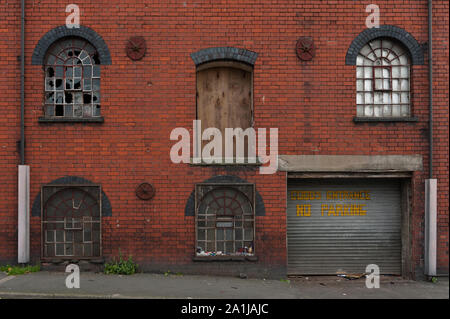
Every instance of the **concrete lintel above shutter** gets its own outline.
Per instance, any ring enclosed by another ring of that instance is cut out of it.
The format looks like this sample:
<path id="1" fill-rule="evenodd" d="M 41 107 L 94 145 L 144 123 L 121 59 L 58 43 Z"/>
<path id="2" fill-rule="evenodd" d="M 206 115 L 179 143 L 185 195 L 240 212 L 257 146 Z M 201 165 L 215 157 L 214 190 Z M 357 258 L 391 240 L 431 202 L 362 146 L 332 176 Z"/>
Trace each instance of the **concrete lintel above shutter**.
<path id="1" fill-rule="evenodd" d="M 406 172 L 421 171 L 423 168 L 422 155 L 331 155 L 280 155 L 278 167 L 279 171 L 296 172 Z"/>

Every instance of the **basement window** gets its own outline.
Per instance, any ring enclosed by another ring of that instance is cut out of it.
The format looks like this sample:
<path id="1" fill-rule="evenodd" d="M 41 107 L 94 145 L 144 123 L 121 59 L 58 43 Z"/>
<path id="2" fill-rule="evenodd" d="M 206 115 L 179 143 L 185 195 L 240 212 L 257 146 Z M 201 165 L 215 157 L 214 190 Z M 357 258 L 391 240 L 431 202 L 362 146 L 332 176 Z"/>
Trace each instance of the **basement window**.
<path id="1" fill-rule="evenodd" d="M 255 224 L 254 199 L 255 189 L 253 184 L 197 184 L 195 189 L 196 203 L 196 240 L 195 257 L 221 257 L 233 256 L 237 257 L 254 256 L 255 252 L 254 240 L 255 238 Z"/>
<path id="2" fill-rule="evenodd" d="M 51 121 L 102 121 L 100 111 L 101 107 L 100 88 L 100 67 L 97 50 L 90 43 L 80 38 L 66 38 L 53 44 L 49 49 L 44 60 L 45 82 L 44 117 L 39 119 L 44 122 Z"/>

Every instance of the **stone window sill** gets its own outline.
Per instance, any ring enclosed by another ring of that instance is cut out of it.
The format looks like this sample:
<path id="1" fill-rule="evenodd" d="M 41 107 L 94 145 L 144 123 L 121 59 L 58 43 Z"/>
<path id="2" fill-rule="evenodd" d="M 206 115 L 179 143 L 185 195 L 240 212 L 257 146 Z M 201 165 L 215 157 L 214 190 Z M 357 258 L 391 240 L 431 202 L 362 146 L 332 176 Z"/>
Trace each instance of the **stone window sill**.
<path id="1" fill-rule="evenodd" d="M 231 261 L 256 261 L 258 260 L 257 256 L 227 256 L 221 255 L 223 256 L 194 256 L 193 259 L 194 262 L 212 262 Z"/>
<path id="2" fill-rule="evenodd" d="M 253 159 L 254 162 L 249 162 L 249 158 L 245 158 L 242 163 L 237 163 L 235 158 L 234 160 L 233 158 L 233 162 L 229 163 L 225 162 L 223 159 L 221 163 L 211 162 L 213 163 L 208 163 L 201 159 L 200 163 L 196 163 L 192 157 L 190 160 L 190 165 L 197 166 L 243 166 L 241 165 L 248 166 L 261 166 L 262 162 L 257 157 L 256 161 Z"/>
<path id="3" fill-rule="evenodd" d="M 418 122 L 418 118 L 416 117 L 354 117 L 353 120 L 356 123 L 375 122 Z"/>
<path id="4" fill-rule="evenodd" d="M 103 123 L 105 118 L 101 117 L 79 118 L 64 117 L 39 117 L 38 122 L 41 123 Z"/>

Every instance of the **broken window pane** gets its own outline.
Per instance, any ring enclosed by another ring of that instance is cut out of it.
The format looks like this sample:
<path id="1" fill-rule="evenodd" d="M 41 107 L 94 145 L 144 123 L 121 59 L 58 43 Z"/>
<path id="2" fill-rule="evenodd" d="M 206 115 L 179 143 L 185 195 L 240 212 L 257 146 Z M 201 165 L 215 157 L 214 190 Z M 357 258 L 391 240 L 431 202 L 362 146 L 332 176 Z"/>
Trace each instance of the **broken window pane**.
<path id="1" fill-rule="evenodd" d="M 54 93 L 52 92 L 48 93 L 46 93 L 46 96 L 45 103 L 50 104 L 54 103 Z"/>
<path id="2" fill-rule="evenodd" d="M 100 93 L 98 91 L 94 91 L 96 92 L 93 92 L 93 103 L 100 103 Z"/>
<path id="3" fill-rule="evenodd" d="M 73 90 L 73 79 L 67 79 L 66 77 L 65 85 L 65 89 L 68 90 Z"/>
<path id="4" fill-rule="evenodd" d="M 73 93 L 74 98 L 74 102 L 72 103 L 81 104 L 83 103 L 83 93 L 79 92 L 75 92 L 77 93 Z"/>
<path id="5" fill-rule="evenodd" d="M 53 91 L 55 87 L 55 82 L 53 78 L 47 78 L 46 81 L 46 88 L 45 86 L 46 91 Z"/>
<path id="6" fill-rule="evenodd" d="M 58 77 L 55 81 L 56 86 L 56 90 L 64 90 L 63 81 L 62 79 L 58 79 Z"/>
<path id="7" fill-rule="evenodd" d="M 73 103 L 73 93 L 71 92 L 66 91 L 65 94 L 65 103 Z"/>
<path id="8" fill-rule="evenodd" d="M 47 77 L 53 77 L 55 76 L 55 72 L 54 67 L 48 67 L 47 70 Z"/>
<path id="9" fill-rule="evenodd" d="M 83 96 L 83 103 L 86 104 L 90 104 L 92 101 L 92 95 L 89 93 L 84 93 Z"/>
<path id="10" fill-rule="evenodd" d="M 64 116 L 64 105 L 55 105 L 55 116 Z"/>
<path id="11" fill-rule="evenodd" d="M 94 108 L 94 116 L 100 116 L 101 112 L 100 113 L 101 107 L 100 105 L 95 105 Z"/>
<path id="12" fill-rule="evenodd" d="M 81 78 L 74 78 L 74 90 L 81 90 Z"/>

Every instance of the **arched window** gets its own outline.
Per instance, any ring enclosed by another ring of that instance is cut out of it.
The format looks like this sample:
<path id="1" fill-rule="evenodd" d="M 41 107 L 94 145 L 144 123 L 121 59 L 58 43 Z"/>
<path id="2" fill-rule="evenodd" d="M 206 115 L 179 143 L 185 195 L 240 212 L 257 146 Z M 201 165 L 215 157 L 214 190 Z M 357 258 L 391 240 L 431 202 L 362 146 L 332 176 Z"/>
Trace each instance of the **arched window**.
<path id="1" fill-rule="evenodd" d="M 70 37 L 57 40 L 48 50 L 44 59 L 45 79 L 45 101 L 44 114 L 46 118 L 65 118 L 72 119 L 100 117 L 100 63 L 99 56 L 93 45 L 81 38 L 75 37 Z"/>
<path id="2" fill-rule="evenodd" d="M 79 185 L 75 187 L 70 185 L 64 186 L 60 186 L 47 185 L 42 188 L 42 203 L 43 203 L 41 220 L 42 226 L 42 258 L 52 258 L 57 257 L 63 259 L 83 258 L 81 259 L 101 257 L 101 191 L 99 186 L 87 185 Z"/>
<path id="3" fill-rule="evenodd" d="M 233 186 L 225 185 L 218 185 L 198 184 L 196 187 L 197 207 L 196 212 L 196 227 L 197 231 L 196 244 L 196 252 L 197 256 L 215 256 L 219 255 L 250 256 L 254 254 L 254 185 L 237 185 Z"/>
<path id="4" fill-rule="evenodd" d="M 402 45 L 394 40 L 387 38 L 378 38 L 368 42 L 359 52 L 356 61 L 356 81 L 357 117 L 382 118 L 411 117 L 410 91 L 410 59 L 408 50 Z"/>

